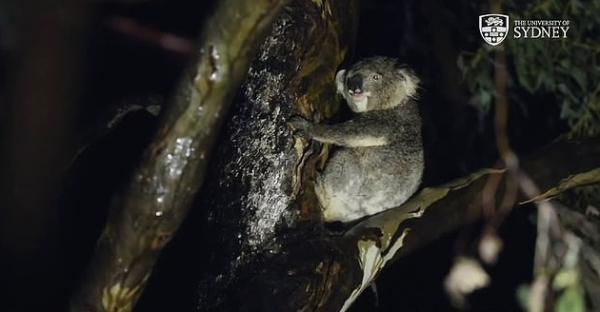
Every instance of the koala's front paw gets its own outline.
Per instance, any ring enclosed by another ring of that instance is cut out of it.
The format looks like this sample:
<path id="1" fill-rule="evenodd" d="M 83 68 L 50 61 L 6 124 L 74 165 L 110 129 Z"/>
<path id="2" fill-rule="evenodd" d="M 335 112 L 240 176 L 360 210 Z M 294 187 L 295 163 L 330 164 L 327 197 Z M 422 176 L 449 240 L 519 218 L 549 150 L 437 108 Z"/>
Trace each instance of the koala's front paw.
<path id="1" fill-rule="evenodd" d="M 310 133 L 312 129 L 313 125 L 312 123 L 300 117 L 296 116 L 295 116 L 291 118 L 290 119 L 287 123 L 290 128 L 298 132 L 302 135 L 308 137 L 310 137 Z"/>

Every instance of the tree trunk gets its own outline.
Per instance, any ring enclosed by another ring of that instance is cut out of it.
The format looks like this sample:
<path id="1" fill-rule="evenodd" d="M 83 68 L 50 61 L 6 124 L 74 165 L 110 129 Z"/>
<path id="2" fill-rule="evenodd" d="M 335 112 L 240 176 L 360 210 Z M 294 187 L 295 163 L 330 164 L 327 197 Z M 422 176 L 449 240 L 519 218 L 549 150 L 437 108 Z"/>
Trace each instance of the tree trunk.
<path id="1" fill-rule="evenodd" d="M 212 252 L 207 271 L 212 272 L 201 283 L 199 308 L 205 310 L 286 311 L 304 307 L 310 310 L 317 305 L 315 294 L 304 292 L 308 274 L 288 275 L 287 269 L 307 265 L 306 261 L 320 261 L 320 256 L 308 257 L 285 257 L 286 262 L 272 263 L 271 257 L 285 253 L 297 237 L 302 240 L 309 233 L 324 233 L 320 226 L 320 211 L 312 190 L 311 178 L 319 164 L 320 147 L 293 136 L 285 121 L 291 116 L 298 115 L 317 120 L 330 117 L 338 108 L 340 102 L 335 93 L 334 79 L 337 69 L 350 53 L 356 31 L 358 11 L 357 1 L 327 0 L 323 1 L 293 1 L 276 21 L 271 34 L 262 45 L 258 57 L 253 63 L 223 136 L 210 177 L 199 205 L 199 209 L 208 210 L 205 235 L 210 241 L 201 247 Z M 320 236 L 310 236 L 318 245 Z M 279 280 L 280 273 L 289 277 L 284 280 Z M 268 266 L 269 271 L 263 271 L 263 264 Z"/>
<path id="2" fill-rule="evenodd" d="M 71 307 L 72 311 L 131 311 L 144 288 L 160 252 L 170 240 L 186 215 L 196 192 L 203 183 L 209 156 L 233 97 L 246 74 L 256 49 L 270 28 L 273 20 L 287 1 L 283 0 L 260 0 L 251 2 L 242 0 L 222 0 L 214 13 L 205 25 L 201 39 L 199 58 L 183 78 L 161 122 L 159 129 L 134 175 L 122 199 L 117 200 L 97 245 L 90 269 L 81 290 L 73 299 Z"/>

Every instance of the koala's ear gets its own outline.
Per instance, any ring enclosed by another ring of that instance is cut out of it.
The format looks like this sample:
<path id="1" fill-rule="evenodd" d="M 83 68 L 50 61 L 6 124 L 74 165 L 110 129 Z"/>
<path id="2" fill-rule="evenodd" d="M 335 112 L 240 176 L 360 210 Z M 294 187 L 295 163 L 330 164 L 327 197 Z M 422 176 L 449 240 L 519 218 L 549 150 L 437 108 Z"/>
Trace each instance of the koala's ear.
<path id="1" fill-rule="evenodd" d="M 408 65 L 404 63 L 400 63 L 399 61 L 395 62 L 394 67 L 394 68 L 399 69 L 405 69 L 410 67 Z"/>
<path id="2" fill-rule="evenodd" d="M 396 72 L 405 75 L 403 74 L 407 72 L 407 70 L 411 70 L 410 69 L 408 66 L 408 65 L 402 63 L 396 62 L 393 67 Z"/>
<path id="3" fill-rule="evenodd" d="M 343 95 L 345 93 L 343 93 L 345 89 L 344 81 L 345 79 L 346 70 L 342 69 L 343 70 L 338 71 L 335 78 L 337 90 L 338 93 Z"/>
<path id="4" fill-rule="evenodd" d="M 403 87 L 405 91 L 406 95 L 412 98 L 416 98 L 418 95 L 418 90 L 421 82 L 419 78 L 413 70 L 405 64 L 403 68 L 397 69 L 398 73 L 401 75 L 402 79 Z"/>

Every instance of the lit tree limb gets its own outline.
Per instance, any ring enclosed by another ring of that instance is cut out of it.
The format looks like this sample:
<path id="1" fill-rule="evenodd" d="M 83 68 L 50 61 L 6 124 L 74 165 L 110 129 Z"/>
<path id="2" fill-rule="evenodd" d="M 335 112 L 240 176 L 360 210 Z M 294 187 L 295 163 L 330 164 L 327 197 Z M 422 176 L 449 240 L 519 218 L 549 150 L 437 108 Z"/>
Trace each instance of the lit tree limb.
<path id="1" fill-rule="evenodd" d="M 169 241 L 185 217 L 195 194 L 202 184 L 209 157 L 221 124 L 226 115 L 233 97 L 246 74 L 257 47 L 268 30 L 273 20 L 287 1 L 283 0 L 260 0 L 256 1 L 226 0 L 220 2 L 215 12 L 205 24 L 200 43 L 200 55 L 193 67 L 183 78 L 167 111 L 162 117 L 161 125 L 122 198 L 117 199 L 96 248 L 88 274 L 83 283 L 81 291 L 72 299 L 71 311 L 131 311 L 142 291 L 161 250 Z"/>

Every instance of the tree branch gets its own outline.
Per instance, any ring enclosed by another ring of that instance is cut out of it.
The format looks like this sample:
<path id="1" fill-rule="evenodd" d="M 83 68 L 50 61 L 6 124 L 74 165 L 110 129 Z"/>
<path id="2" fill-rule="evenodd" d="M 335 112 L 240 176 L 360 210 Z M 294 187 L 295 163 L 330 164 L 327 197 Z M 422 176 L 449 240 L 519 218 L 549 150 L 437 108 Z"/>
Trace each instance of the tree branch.
<path id="1" fill-rule="evenodd" d="M 232 98 L 248 70 L 251 59 L 274 18 L 287 1 L 283 0 L 260 0 L 256 1 L 226 0 L 221 1 L 212 17 L 207 20 L 201 39 L 200 55 L 194 66 L 183 78 L 155 137 L 124 195 L 113 208 L 107 224 L 99 240 L 89 273 L 80 292 L 73 299 L 71 310 L 76 311 L 130 311 L 141 293 L 161 250 L 169 241 L 186 215 L 193 197 L 203 182 L 208 159 L 223 119 L 227 114 Z"/>
<path id="2" fill-rule="evenodd" d="M 395 209 L 382 213 L 359 224 L 346 235 L 360 251 L 363 271 L 374 277 L 367 280 L 367 285 L 385 265 L 388 260 L 406 255 L 441 235 L 480 218 L 483 206 L 482 191 L 487 179 L 497 175 L 506 180 L 508 172 L 495 170 L 484 170 L 467 177 L 459 179 L 445 186 L 425 189 L 410 201 Z M 571 180 L 570 188 L 579 185 L 578 181 L 587 186 L 591 181 L 600 182 L 600 176 L 597 169 L 600 165 L 600 138 L 577 142 L 561 141 L 554 144 L 535 156 L 524 161 L 522 167 L 539 185 L 543 185 L 547 188 L 552 185 L 557 185 L 564 179 L 574 174 L 587 172 L 596 173 L 593 178 L 586 174 L 587 179 Z M 370 268 L 364 265 L 370 257 L 381 257 L 384 261 L 379 265 Z M 579 158 L 579 162 L 565 162 L 574 150 L 585 157 Z M 501 199 L 506 189 L 498 189 L 496 198 Z M 371 233 L 375 230 L 379 233 L 374 240 Z M 558 166 L 563 168 L 559 174 L 555 170 Z M 366 288 L 364 279 L 359 285 Z"/>
<path id="3" fill-rule="evenodd" d="M 300 305 L 291 300 L 287 308 L 326 311 L 345 311 L 382 271 L 384 267 L 444 234 L 457 229 L 482 217 L 483 199 L 483 189 L 488 179 L 493 178 L 506 179 L 508 174 L 505 170 L 486 169 L 438 187 L 426 188 L 400 207 L 386 211 L 360 222 L 342 236 L 331 233 L 321 228 L 304 228 L 288 234 L 285 249 L 261 263 L 262 269 L 255 274 L 254 285 L 277 285 L 281 288 L 290 287 L 296 289 L 287 291 L 287 299 L 302 296 L 307 299 Z M 596 173 L 593 181 L 600 181 L 597 169 L 600 165 L 600 138 L 583 141 L 558 141 L 531 157 L 523 159 L 521 167 L 544 189 L 559 185 L 562 180 L 575 174 L 589 172 Z M 496 201 L 502 200 L 506 188 L 498 188 Z M 586 179 L 578 179 L 586 184 L 591 182 L 590 174 L 585 174 Z M 571 161 L 573 154 L 579 155 L 577 162 Z M 276 296 L 271 300 L 278 302 Z M 573 186 L 577 180 L 571 180 Z"/>

